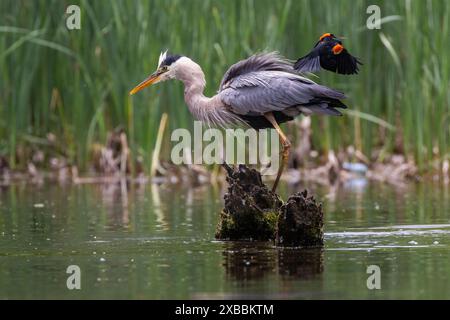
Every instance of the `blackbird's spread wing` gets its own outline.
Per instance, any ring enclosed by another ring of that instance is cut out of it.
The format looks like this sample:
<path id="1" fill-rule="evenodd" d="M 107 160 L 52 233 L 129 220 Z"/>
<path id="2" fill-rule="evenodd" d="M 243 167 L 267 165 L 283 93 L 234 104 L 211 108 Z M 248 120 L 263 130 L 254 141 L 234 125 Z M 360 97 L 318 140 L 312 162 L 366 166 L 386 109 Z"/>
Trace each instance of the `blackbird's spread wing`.
<path id="1" fill-rule="evenodd" d="M 333 42 L 323 42 L 316 45 L 312 51 L 307 55 L 297 60 L 294 66 L 295 70 L 301 73 L 311 72 L 315 73 L 323 69 L 341 74 L 357 74 L 359 70 L 359 65 L 362 65 L 359 59 L 353 56 L 344 48 L 341 53 L 336 55 L 332 53 Z"/>
<path id="2" fill-rule="evenodd" d="M 324 49 L 326 45 L 325 43 L 318 43 L 311 51 L 310 53 L 298 59 L 294 66 L 295 70 L 301 73 L 306 73 L 310 72 L 314 73 L 321 70 L 321 66 L 320 55 L 325 53 Z"/>
<path id="3" fill-rule="evenodd" d="M 351 74 L 357 74 L 359 70 L 359 66 L 357 65 L 362 65 L 362 63 L 357 58 L 353 56 L 345 49 L 340 53 L 341 54 L 335 55 L 335 59 L 336 63 L 329 69 L 324 66 L 328 63 L 325 61 L 323 62 L 324 68 L 325 69 L 342 74 L 348 75 Z"/>

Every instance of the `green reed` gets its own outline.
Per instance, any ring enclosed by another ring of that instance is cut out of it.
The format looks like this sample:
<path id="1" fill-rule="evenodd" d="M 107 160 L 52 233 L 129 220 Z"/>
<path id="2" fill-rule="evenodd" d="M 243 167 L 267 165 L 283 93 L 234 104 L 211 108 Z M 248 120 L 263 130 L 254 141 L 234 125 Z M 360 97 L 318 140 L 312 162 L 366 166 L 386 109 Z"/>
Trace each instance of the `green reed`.
<path id="1" fill-rule="evenodd" d="M 341 118 L 313 117 L 313 144 L 320 151 L 338 150 L 352 144 L 370 157 L 376 149 L 379 160 L 395 150 L 413 156 L 423 170 L 436 165 L 449 158 L 450 116 L 450 58 L 449 25 L 450 3 L 437 0 L 352 1 L 301 0 L 291 1 L 248 0 L 208 1 L 203 0 L 105 1 L 67 1 L 51 0 L 23 1 L 2 0 L 0 5 L 0 154 L 8 155 L 12 167 L 24 168 L 33 150 L 42 149 L 67 157 L 71 163 L 87 168 L 90 160 L 92 144 L 106 141 L 107 133 L 117 126 L 123 126 L 127 131 L 134 157 L 142 156 L 145 161 L 150 161 L 162 112 L 169 113 L 169 129 L 192 127 L 192 118 L 184 104 L 182 83 L 170 82 L 148 89 L 131 98 L 127 92 L 155 69 L 160 51 L 167 48 L 173 52 L 188 55 L 202 66 L 208 79 L 207 94 L 212 95 L 216 91 L 222 75 L 229 65 L 258 51 L 277 50 L 287 57 L 294 59 L 306 53 L 323 32 L 332 32 L 346 37 L 345 42 L 351 52 L 364 61 L 360 75 L 348 77 L 322 73 L 317 81 L 345 91 L 348 95 L 349 114 Z M 81 30 L 68 31 L 65 25 L 65 9 L 70 3 L 81 6 Z M 369 4 L 379 4 L 384 18 L 381 30 L 369 30 L 365 27 L 367 18 L 366 9 Z M 167 158 L 171 149 L 167 137 L 161 153 Z M 56 136 L 56 142 L 49 142 L 46 136 L 49 132 Z M 290 135 L 296 137 L 295 127 L 290 126 Z"/>

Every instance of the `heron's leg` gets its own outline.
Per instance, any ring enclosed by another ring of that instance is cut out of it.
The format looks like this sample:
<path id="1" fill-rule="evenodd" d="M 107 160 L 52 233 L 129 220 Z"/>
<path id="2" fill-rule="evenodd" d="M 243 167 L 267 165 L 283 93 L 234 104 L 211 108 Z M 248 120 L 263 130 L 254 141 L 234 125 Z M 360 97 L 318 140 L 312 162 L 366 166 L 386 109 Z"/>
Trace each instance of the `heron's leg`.
<path id="1" fill-rule="evenodd" d="M 279 136 L 281 144 L 282 144 L 282 149 L 280 153 L 282 158 L 282 160 L 280 166 L 278 170 L 276 179 L 272 188 L 272 191 L 275 192 L 280 179 L 280 178 L 285 166 L 286 166 L 289 158 L 289 155 L 291 144 L 290 142 L 279 126 L 275 118 L 271 112 L 269 112 L 263 115 L 266 117 L 266 118 L 273 126 L 277 132 Z"/>

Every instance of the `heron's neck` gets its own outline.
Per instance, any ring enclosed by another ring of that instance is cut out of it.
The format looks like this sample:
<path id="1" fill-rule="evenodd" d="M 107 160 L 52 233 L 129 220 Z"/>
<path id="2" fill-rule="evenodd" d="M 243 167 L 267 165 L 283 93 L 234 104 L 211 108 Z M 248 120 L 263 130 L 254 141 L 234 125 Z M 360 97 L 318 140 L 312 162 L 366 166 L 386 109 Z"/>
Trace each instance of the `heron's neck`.
<path id="1" fill-rule="evenodd" d="M 189 76 L 182 80 L 184 84 L 185 88 L 184 92 L 186 104 L 191 108 L 196 107 L 197 104 L 201 104 L 208 99 L 204 94 L 204 90 L 206 85 L 205 77 L 203 73 L 200 68 L 200 72 L 194 74 L 190 74 Z"/>
<path id="2" fill-rule="evenodd" d="M 177 73 L 177 78 L 184 83 L 185 89 L 184 91 L 185 101 L 190 111 L 197 120 L 208 121 L 207 116 L 219 106 L 220 102 L 216 97 L 209 98 L 204 95 L 204 91 L 206 84 L 205 76 L 200 66 L 191 60 L 188 61 Z"/>

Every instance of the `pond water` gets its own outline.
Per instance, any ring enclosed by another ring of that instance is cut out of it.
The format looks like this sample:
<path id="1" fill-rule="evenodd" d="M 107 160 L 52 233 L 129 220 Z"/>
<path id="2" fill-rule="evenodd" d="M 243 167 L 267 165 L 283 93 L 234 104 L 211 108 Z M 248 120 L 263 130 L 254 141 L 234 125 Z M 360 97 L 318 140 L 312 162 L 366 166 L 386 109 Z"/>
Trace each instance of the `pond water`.
<path id="1" fill-rule="evenodd" d="M 325 206 L 325 247 L 321 249 L 279 249 L 268 243 L 214 241 L 214 234 L 219 212 L 222 205 L 223 188 L 208 185 L 202 187 L 112 184 L 108 185 L 67 185 L 49 184 L 39 185 L 19 184 L 0 188 L 0 298 L 64 298 L 172 299 L 203 298 L 220 299 L 225 298 L 248 299 L 252 298 L 297 299 L 374 299 L 388 298 L 413 299 L 450 298 L 450 193 L 448 187 L 429 183 L 398 186 L 371 184 L 364 180 L 357 180 L 338 186 L 306 186 Z M 68 290 L 66 284 L 67 276 L 66 270 L 69 265 L 78 265 L 81 271 L 81 290 Z M 379 266 L 381 289 L 369 290 L 367 286 L 367 268 L 372 265 Z M 288 194 L 303 190 L 304 186 L 281 186 L 283 199 Z"/>

